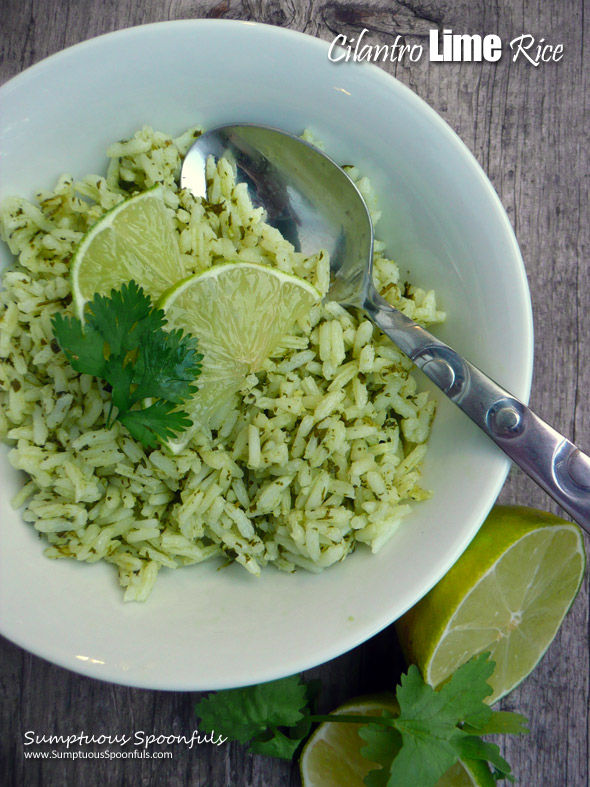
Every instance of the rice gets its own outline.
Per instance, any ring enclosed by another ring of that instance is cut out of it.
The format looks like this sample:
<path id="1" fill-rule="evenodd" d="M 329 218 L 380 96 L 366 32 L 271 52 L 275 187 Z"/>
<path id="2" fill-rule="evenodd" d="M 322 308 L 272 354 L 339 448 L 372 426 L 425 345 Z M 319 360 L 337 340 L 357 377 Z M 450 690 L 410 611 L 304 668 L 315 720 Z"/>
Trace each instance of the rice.
<path id="1" fill-rule="evenodd" d="M 208 167 L 208 200 L 195 199 L 176 185 L 183 155 L 200 130 L 192 129 L 176 139 L 144 127 L 131 139 L 115 143 L 108 151 L 110 161 L 106 177 L 91 175 L 79 181 L 63 174 L 52 192 L 40 192 L 35 205 L 19 197 L 8 198 L 1 208 L 0 231 L 17 261 L 4 275 L 0 301 L 0 437 L 10 444 L 9 461 L 29 476 L 13 503 L 48 543 L 46 556 L 90 562 L 105 560 L 117 566 L 125 600 L 146 600 L 162 567 L 178 568 L 218 557 L 237 563 L 256 576 L 267 563 L 292 573 L 298 567 L 316 572 L 344 559 L 360 543 L 377 552 L 391 537 L 410 510 L 410 503 L 429 496 L 420 486 L 420 473 L 435 403 L 417 389 L 409 360 L 363 317 L 328 301 L 314 307 L 257 372 L 249 375 L 238 395 L 208 428 L 198 429 L 182 452 L 172 457 L 163 449 L 150 450 L 132 440 L 119 421 L 106 429 L 109 396 L 99 380 L 72 370 L 52 335 L 51 317 L 56 311 L 72 313 L 68 266 L 77 243 L 100 216 L 123 199 L 159 182 L 172 215 L 188 274 L 228 260 L 264 263 L 306 279 L 325 295 L 329 282 L 329 260 L 324 252 L 305 258 L 264 221 L 263 211 L 253 209 L 244 186 L 236 186 L 231 165 L 223 160 Z M 443 320 L 433 294 L 400 282 L 398 268 L 375 243 L 375 284 L 390 303 L 424 325 Z M 375 198 L 368 181 L 349 168 L 377 218 Z"/>

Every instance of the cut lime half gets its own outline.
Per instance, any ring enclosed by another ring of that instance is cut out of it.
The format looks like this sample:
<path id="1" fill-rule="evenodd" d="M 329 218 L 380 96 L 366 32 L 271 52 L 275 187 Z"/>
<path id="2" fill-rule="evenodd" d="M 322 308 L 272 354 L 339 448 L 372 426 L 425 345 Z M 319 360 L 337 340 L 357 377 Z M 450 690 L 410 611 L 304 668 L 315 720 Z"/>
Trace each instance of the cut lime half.
<path id="1" fill-rule="evenodd" d="M 437 688 L 460 666 L 476 654 L 489 651 L 496 667 L 489 681 L 494 693 L 485 701 L 494 703 L 513 689 L 534 669 L 554 638 L 581 585 L 586 562 L 582 533 L 578 526 L 550 514 L 521 507 L 495 506 L 471 544 L 453 567 L 433 589 L 397 622 L 397 630 L 408 661 L 418 665 L 427 683 Z"/>

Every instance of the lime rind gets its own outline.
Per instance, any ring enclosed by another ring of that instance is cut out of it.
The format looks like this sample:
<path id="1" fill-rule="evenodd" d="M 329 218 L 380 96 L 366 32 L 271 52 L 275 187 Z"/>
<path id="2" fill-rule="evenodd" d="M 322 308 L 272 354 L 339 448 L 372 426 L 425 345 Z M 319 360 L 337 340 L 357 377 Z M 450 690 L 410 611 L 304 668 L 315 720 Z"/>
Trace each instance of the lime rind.
<path id="1" fill-rule="evenodd" d="M 260 263 L 240 261 L 229 261 L 220 263 L 187 277 L 176 283 L 163 293 L 158 300 L 157 305 L 165 310 L 167 305 L 198 280 L 218 279 L 232 269 L 247 269 L 260 271 L 275 278 L 280 282 L 290 282 L 299 287 L 308 291 L 311 297 L 318 302 L 322 299 L 319 291 L 309 282 L 294 275 Z"/>

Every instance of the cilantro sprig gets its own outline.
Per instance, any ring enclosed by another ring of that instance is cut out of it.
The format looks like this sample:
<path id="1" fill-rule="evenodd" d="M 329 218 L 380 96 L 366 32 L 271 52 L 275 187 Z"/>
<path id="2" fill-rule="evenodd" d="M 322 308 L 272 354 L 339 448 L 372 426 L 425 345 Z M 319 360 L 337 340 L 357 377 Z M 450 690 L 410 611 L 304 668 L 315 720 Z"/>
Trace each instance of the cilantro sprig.
<path id="1" fill-rule="evenodd" d="M 177 408 L 198 390 L 194 382 L 201 372 L 203 356 L 197 350 L 199 340 L 178 330 L 164 331 L 167 321 L 163 311 L 153 306 L 149 297 L 133 280 L 118 290 L 113 289 L 109 297 L 96 294 L 86 307 L 85 321 L 57 313 L 51 318 L 55 338 L 75 371 L 106 380 L 111 389 L 111 405 L 107 419 L 107 427 L 117 418 L 134 438 L 149 447 L 155 447 L 190 427 L 192 423 L 187 413 Z"/>
<path id="2" fill-rule="evenodd" d="M 209 695 L 198 703 L 195 710 L 206 732 L 220 731 L 229 739 L 250 744 L 250 751 L 291 760 L 308 736 L 314 722 L 329 722 L 362 724 L 359 734 L 366 744 L 361 750 L 363 757 L 382 766 L 369 772 L 364 781 L 367 787 L 433 787 L 443 774 L 460 759 L 477 760 L 494 779 L 513 779 L 510 766 L 502 756 L 497 745 L 483 740 L 481 736 L 495 733 L 520 734 L 528 732 L 526 717 L 519 714 L 492 710 L 483 700 L 493 692 L 488 682 L 495 666 L 487 653 L 474 658 L 458 669 L 444 686 L 437 690 L 426 684 L 414 664 L 402 678 L 396 694 L 400 710 L 398 716 L 385 712 L 379 717 L 341 714 L 316 715 L 311 711 L 318 692 L 317 681 L 305 684 L 298 675 L 250 687 L 222 691 Z"/>
<path id="3" fill-rule="evenodd" d="M 250 742 L 250 752 L 291 760 L 302 741 L 309 734 L 312 724 L 310 712 L 320 688 L 320 681 L 301 682 L 299 675 L 291 677 L 243 688 L 220 691 L 205 698 L 197 705 L 196 711 L 207 731 L 228 730 L 227 737 L 243 744 Z"/>

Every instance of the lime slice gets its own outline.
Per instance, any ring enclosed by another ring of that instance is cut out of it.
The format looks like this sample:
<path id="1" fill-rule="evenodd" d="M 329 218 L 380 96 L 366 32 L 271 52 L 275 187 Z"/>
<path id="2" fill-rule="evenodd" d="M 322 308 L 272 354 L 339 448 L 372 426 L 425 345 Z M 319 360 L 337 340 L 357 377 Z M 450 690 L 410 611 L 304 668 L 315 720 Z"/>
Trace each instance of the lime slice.
<path id="1" fill-rule="evenodd" d="M 436 687 L 443 683 L 456 669 L 476 654 L 489 651 L 497 666 L 490 680 L 494 693 L 485 701 L 494 703 L 513 689 L 532 671 L 549 646 L 579 589 L 585 569 L 585 555 L 582 535 L 578 526 L 550 514 L 521 507 L 495 506 L 471 544 L 449 572 L 422 600 L 397 622 L 398 633 L 408 661 L 418 665 L 427 683 Z"/>
<path id="2" fill-rule="evenodd" d="M 179 249 L 177 236 L 169 213 L 163 201 L 163 189 L 158 186 L 121 202 L 101 217 L 84 236 L 74 255 L 71 272 L 74 303 L 78 316 L 82 319 L 85 304 L 97 293 L 107 295 L 112 290 L 133 279 L 154 299 L 158 298 L 164 291 L 186 276 Z"/>
<path id="3" fill-rule="evenodd" d="M 202 373 L 197 382 L 199 390 L 185 408 L 196 423 L 212 425 L 225 413 L 228 403 L 240 388 L 249 373 L 258 371 L 280 341 L 293 327 L 321 298 L 315 287 L 297 277 L 257 263 L 236 262 L 217 265 L 182 281 L 164 293 L 158 304 L 165 310 L 170 326 L 185 330 L 198 338 L 200 351 L 204 356 Z"/>
<path id="4" fill-rule="evenodd" d="M 362 756 L 361 749 L 367 744 L 358 734 L 361 724 L 324 722 L 320 724 L 304 747 L 300 760 L 300 769 L 303 787 L 366 787 L 363 779 L 370 771 L 382 767 L 377 763 L 373 762 Z M 456 763 L 437 783 L 436 787 L 492 787 L 496 784 L 486 762 L 470 760 Z M 333 714 L 344 714 L 374 716 L 380 716 L 384 710 L 396 715 L 400 710 L 395 697 L 391 694 L 378 694 L 349 701 L 335 710 Z"/>

